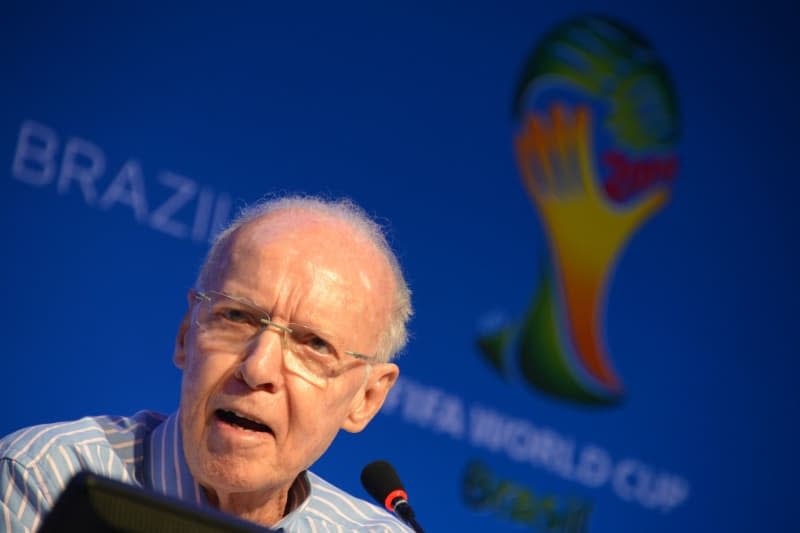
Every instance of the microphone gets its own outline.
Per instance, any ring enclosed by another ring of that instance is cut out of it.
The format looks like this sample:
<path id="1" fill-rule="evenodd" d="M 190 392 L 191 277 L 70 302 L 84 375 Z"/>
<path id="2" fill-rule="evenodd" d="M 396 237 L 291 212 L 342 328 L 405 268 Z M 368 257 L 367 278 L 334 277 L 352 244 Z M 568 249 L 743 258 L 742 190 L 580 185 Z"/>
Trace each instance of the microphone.
<path id="1" fill-rule="evenodd" d="M 414 513 L 408 502 L 408 497 L 403 485 L 393 467 L 387 461 L 376 461 L 369 464 L 362 470 L 361 477 L 362 484 L 366 490 L 378 503 L 383 505 L 387 510 L 394 513 L 417 533 L 425 533 L 420 525 L 416 522 Z"/>

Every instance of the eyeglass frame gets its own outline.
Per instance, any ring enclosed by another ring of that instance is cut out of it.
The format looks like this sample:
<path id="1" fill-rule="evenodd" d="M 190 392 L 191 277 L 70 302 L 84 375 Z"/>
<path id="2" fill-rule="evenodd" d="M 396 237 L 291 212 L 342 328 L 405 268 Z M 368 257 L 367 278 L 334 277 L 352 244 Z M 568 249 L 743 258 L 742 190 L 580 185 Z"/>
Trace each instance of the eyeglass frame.
<path id="1" fill-rule="evenodd" d="M 248 342 L 264 333 L 263 332 L 272 327 L 280 332 L 285 343 L 286 335 L 293 333 L 292 328 L 287 325 L 280 324 L 274 321 L 271 314 L 262 308 L 248 301 L 244 301 L 242 298 L 231 295 L 221 291 L 209 290 L 202 290 L 195 288 L 191 288 L 195 301 L 210 303 L 212 298 L 209 295 L 219 296 L 247 306 L 263 315 L 258 317 L 261 328 Z M 343 353 L 352 357 L 370 364 L 380 363 L 377 355 L 368 356 L 359 352 L 343 350 Z M 315 332 L 314 329 L 302 324 L 294 324 L 298 326 L 308 327 L 310 331 Z M 320 338 L 324 339 L 324 335 L 319 335 Z"/>

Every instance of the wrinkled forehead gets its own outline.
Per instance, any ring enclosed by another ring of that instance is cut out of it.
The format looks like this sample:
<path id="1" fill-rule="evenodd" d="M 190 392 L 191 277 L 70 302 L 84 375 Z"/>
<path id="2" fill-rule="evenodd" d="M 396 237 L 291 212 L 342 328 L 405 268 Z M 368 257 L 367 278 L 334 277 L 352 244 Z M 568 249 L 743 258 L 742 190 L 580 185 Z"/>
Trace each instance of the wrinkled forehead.
<path id="1" fill-rule="evenodd" d="M 297 306 L 287 310 L 301 314 L 286 319 L 330 321 L 333 314 L 382 332 L 388 320 L 394 293 L 394 279 L 388 261 L 380 250 L 365 236 L 345 222 L 327 215 L 294 210 L 276 212 L 247 223 L 235 232 L 220 255 L 213 277 L 214 288 L 248 292 L 247 297 L 259 299 L 258 303 L 267 306 L 278 305 L 284 302 L 294 302 Z"/>
<path id="2" fill-rule="evenodd" d="M 347 237 L 343 228 L 336 228 L 319 220 L 306 217 L 275 214 L 257 220 L 242 227 L 234 237 L 230 251 L 230 266 L 234 268 L 246 265 L 253 261 L 258 261 L 264 268 L 277 267 L 287 264 L 309 271 L 315 270 L 330 277 L 341 278 L 341 272 L 346 263 L 337 251 L 336 240 L 341 247 Z"/>
<path id="3" fill-rule="evenodd" d="M 364 236 L 345 222 L 329 215 L 296 209 L 287 209 L 272 213 L 244 225 L 233 238 L 230 249 L 229 268 L 257 261 L 264 267 L 288 265 L 310 275 L 326 278 L 338 284 L 371 286 L 385 276 L 388 265 L 381 252 Z"/>

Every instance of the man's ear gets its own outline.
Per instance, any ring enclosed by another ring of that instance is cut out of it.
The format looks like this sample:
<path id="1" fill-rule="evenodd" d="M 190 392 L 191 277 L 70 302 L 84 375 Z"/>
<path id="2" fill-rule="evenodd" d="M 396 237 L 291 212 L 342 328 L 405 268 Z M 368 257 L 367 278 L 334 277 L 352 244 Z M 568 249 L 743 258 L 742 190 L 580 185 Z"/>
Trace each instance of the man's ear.
<path id="1" fill-rule="evenodd" d="M 180 323 L 176 337 L 173 358 L 173 362 L 178 369 L 183 369 L 185 364 L 185 341 L 186 335 L 189 329 L 193 302 L 192 292 L 190 290 L 187 296 L 188 306 L 189 306 Z"/>
<path id="2" fill-rule="evenodd" d="M 342 425 L 342 429 L 353 433 L 362 431 L 379 410 L 383 404 L 390 390 L 395 383 L 399 375 L 399 367 L 391 362 L 373 365 L 364 387 L 355 400 L 352 409 Z"/>

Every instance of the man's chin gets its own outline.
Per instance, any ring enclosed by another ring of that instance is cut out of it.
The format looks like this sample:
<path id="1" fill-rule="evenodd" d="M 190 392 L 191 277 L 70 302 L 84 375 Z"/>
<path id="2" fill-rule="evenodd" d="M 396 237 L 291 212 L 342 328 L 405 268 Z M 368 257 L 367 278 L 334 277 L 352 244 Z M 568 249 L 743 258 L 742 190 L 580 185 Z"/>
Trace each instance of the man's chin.
<path id="1" fill-rule="evenodd" d="M 200 471 L 194 476 L 210 497 L 218 494 L 269 493 L 279 489 L 287 483 L 276 469 L 266 464 L 254 463 L 252 459 L 213 454 L 201 463 Z M 290 474 L 285 477 L 293 479 Z"/>

